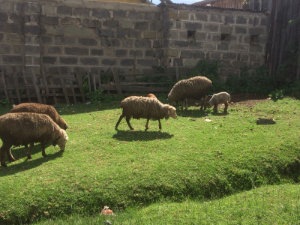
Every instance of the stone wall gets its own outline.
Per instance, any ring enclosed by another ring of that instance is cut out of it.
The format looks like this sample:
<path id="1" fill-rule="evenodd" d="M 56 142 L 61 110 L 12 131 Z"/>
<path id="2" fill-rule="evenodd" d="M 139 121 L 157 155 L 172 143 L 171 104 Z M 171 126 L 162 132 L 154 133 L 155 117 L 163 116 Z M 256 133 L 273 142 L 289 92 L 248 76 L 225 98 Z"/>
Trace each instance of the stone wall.
<path id="1" fill-rule="evenodd" d="M 19 0 L 0 0 L 0 69 L 10 72 L 22 71 L 26 73 L 65 74 L 76 72 L 83 72 L 98 73 L 112 67 L 125 75 L 131 73 L 154 73 L 153 69 L 158 67 L 171 68 L 179 67 L 186 68 L 193 67 L 200 60 L 220 60 L 223 64 L 221 71 L 224 76 L 232 73 L 238 75 L 240 66 L 256 66 L 264 63 L 264 57 L 267 32 L 267 16 L 261 13 L 197 7 L 182 5 L 162 5 L 158 7 L 150 4 L 107 3 L 87 0 L 78 1 L 72 0 L 34 0 L 30 2 L 26 2 Z"/>
<path id="2" fill-rule="evenodd" d="M 254 67 L 264 64 L 265 49 L 267 37 L 267 16 L 261 13 L 254 12 L 213 8 L 202 8 L 182 7 L 171 7 L 168 11 L 170 20 L 168 54 L 170 66 L 177 64 L 183 66 L 192 67 L 200 60 L 216 60 L 221 62 L 221 74 L 225 77 L 232 74 L 239 74 L 239 68 L 247 66 Z"/>

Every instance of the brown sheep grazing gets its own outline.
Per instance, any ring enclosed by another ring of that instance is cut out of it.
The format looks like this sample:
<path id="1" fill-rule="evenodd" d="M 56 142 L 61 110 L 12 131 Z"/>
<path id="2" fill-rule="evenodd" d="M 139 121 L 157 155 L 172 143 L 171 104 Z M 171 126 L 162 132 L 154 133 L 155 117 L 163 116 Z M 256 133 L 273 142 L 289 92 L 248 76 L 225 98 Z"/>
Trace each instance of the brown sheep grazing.
<path id="1" fill-rule="evenodd" d="M 217 113 L 218 111 L 218 106 L 219 104 L 223 104 L 225 105 L 224 109 L 224 113 L 227 113 L 228 104 L 229 104 L 231 97 L 229 93 L 225 92 L 218 92 L 220 93 L 213 94 L 208 103 L 209 103 L 210 106 L 214 106 L 213 111 L 214 109 L 214 113 Z"/>
<path id="2" fill-rule="evenodd" d="M 115 126 L 115 129 L 118 130 L 118 128 L 119 124 L 125 116 L 127 124 L 131 130 L 134 130 L 130 123 L 130 120 L 132 117 L 136 119 L 144 118 L 147 119 L 146 125 L 145 128 L 146 132 L 148 129 L 148 124 L 150 119 L 154 120 L 158 120 L 159 124 L 159 129 L 162 129 L 160 119 L 164 119 L 162 118 L 168 119 L 169 117 L 176 118 L 177 116 L 176 112 L 176 108 L 168 104 L 164 104 L 159 101 L 158 99 L 154 98 L 145 97 L 139 96 L 130 96 L 121 101 L 122 114 L 121 115 Z"/>
<path id="3" fill-rule="evenodd" d="M 184 107 L 184 105 L 187 110 L 187 100 L 190 99 L 201 101 L 202 98 L 207 94 L 209 90 L 212 86 L 212 81 L 206 77 L 204 76 L 197 76 L 181 80 L 176 83 L 175 84 L 170 91 L 168 95 L 168 100 L 169 100 L 171 104 L 182 102 L 182 107 Z M 201 104 L 201 109 L 203 108 Z"/>
<path id="4" fill-rule="evenodd" d="M 49 116 L 45 114 L 31 113 L 23 112 L 25 113 L 8 113 L 0 116 L 0 137 L 3 143 L 0 149 L 0 155 L 1 165 L 6 167 L 5 158 L 5 153 L 11 162 L 15 160 L 13 156 L 10 151 L 10 148 L 13 146 L 27 145 L 31 143 L 41 143 L 42 152 L 43 156 L 46 156 L 45 150 L 46 146 L 50 144 L 59 146 L 61 151 L 64 151 L 68 136 L 65 130 L 61 129 Z M 27 154 L 28 158 L 31 158 L 30 149 L 26 149 L 28 150 Z"/>
<path id="5" fill-rule="evenodd" d="M 53 120 L 55 122 L 63 129 L 66 130 L 68 127 L 64 119 L 61 117 L 53 106 L 44 104 L 36 103 L 23 103 L 16 105 L 12 108 L 10 112 L 12 113 L 21 112 L 31 112 L 35 113 L 46 114 L 50 116 Z"/>

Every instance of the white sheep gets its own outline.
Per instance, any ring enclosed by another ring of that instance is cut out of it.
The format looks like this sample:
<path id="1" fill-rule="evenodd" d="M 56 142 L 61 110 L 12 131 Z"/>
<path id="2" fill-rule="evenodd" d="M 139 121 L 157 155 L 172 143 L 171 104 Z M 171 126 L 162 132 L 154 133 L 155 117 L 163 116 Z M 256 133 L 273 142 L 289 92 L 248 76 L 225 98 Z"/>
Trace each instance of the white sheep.
<path id="1" fill-rule="evenodd" d="M 212 86 L 212 81 L 206 77 L 204 76 L 196 76 L 190 78 L 181 80 L 174 84 L 168 95 L 168 99 L 171 105 L 172 104 L 182 102 L 182 107 L 184 107 L 185 105 L 186 110 L 188 106 L 187 103 L 188 99 L 192 99 L 198 101 L 200 101 L 200 105 L 201 103 L 201 99 L 207 94 L 209 90 Z M 203 109 L 203 106 L 201 105 L 201 109 Z"/>
<path id="2" fill-rule="evenodd" d="M 213 111 L 214 109 L 214 113 L 217 113 L 218 111 L 218 106 L 219 104 L 223 104 L 225 105 L 224 109 L 224 113 L 228 113 L 227 112 L 228 105 L 231 99 L 231 97 L 229 93 L 225 92 L 218 92 L 220 93 L 213 94 L 209 101 L 208 102 L 210 106 L 214 106 Z"/>
<path id="3" fill-rule="evenodd" d="M 6 166 L 5 159 L 5 153 L 11 162 L 15 160 L 13 156 L 10 151 L 10 148 L 13 146 L 27 145 L 31 143 L 41 143 L 42 153 L 43 156 L 46 156 L 45 149 L 48 144 L 58 145 L 61 151 L 64 151 L 68 136 L 65 130 L 61 129 L 49 116 L 45 114 L 31 113 L 23 112 L 25 113 L 8 113 L 0 116 L 0 137 L 3 143 L 0 149 L 0 158 L 2 166 Z M 30 149 L 27 148 L 27 154 L 28 158 L 32 158 L 31 157 Z"/>
<path id="4" fill-rule="evenodd" d="M 168 119 L 169 117 L 176 118 L 177 116 L 176 112 L 176 108 L 168 104 L 161 103 L 158 99 L 140 96 L 130 96 L 121 101 L 122 114 L 121 115 L 115 126 L 116 131 L 117 130 L 120 122 L 125 116 L 127 124 L 131 130 L 134 130 L 130 123 L 130 119 L 133 118 L 138 119 L 143 118 L 147 119 L 145 130 L 148 131 L 148 124 L 150 119 L 154 120 L 158 120 L 159 125 L 159 129 L 162 129 L 160 119 Z"/>

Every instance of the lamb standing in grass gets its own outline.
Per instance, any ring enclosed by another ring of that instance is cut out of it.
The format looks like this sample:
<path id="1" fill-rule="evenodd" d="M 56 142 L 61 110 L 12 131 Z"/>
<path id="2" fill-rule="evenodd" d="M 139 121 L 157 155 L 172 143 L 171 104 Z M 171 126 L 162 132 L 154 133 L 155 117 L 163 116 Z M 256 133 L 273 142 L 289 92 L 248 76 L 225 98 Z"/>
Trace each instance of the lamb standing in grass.
<path id="1" fill-rule="evenodd" d="M 229 104 L 231 98 L 229 93 L 225 92 L 218 92 L 220 93 L 213 94 L 208 103 L 209 103 L 210 106 L 214 106 L 213 110 L 215 114 L 216 113 L 218 112 L 218 106 L 219 104 L 223 104 L 225 105 L 224 109 L 224 113 L 227 113 L 228 104 Z"/>
<path id="2" fill-rule="evenodd" d="M 37 103 L 22 103 L 17 105 L 16 105 L 12 108 L 10 112 L 14 113 L 19 112 L 31 112 L 35 113 L 46 114 L 50 116 L 53 120 L 55 122 L 63 129 L 65 130 L 68 128 L 67 124 L 64 119 L 60 116 L 54 107 L 50 105 Z"/>
<path id="3" fill-rule="evenodd" d="M 168 95 L 168 100 L 169 100 L 171 104 L 182 102 L 182 107 L 184 107 L 184 105 L 187 110 L 187 101 L 188 99 L 192 99 L 197 100 L 201 102 L 201 99 L 207 94 L 209 90 L 212 86 L 212 81 L 206 77 L 204 76 L 196 76 L 188 79 L 184 79 L 179 81 L 173 86 Z M 201 106 L 201 110 L 203 108 L 202 104 Z"/>
<path id="4" fill-rule="evenodd" d="M 134 130 L 130 123 L 130 120 L 132 117 L 136 119 L 144 118 L 147 119 L 145 130 L 148 131 L 148 124 L 150 119 L 154 120 L 158 120 L 159 125 L 159 129 L 162 129 L 160 119 L 168 119 L 169 117 L 176 118 L 177 116 L 176 112 L 176 108 L 168 104 L 161 103 L 158 99 L 154 98 L 145 97 L 139 96 L 130 96 L 121 101 L 122 114 L 121 115 L 115 126 L 116 131 L 117 130 L 120 122 L 125 116 L 127 124 L 131 130 Z"/>
<path id="5" fill-rule="evenodd" d="M 29 113 L 23 112 L 25 113 L 8 113 L 0 116 L 0 137 L 3 143 L 0 149 L 0 157 L 1 165 L 6 167 L 5 158 L 5 153 L 11 162 L 15 160 L 13 156 L 10 151 L 11 146 L 18 146 L 23 145 L 27 146 L 28 144 L 37 142 L 41 143 L 42 152 L 43 156 L 46 156 L 45 149 L 48 144 L 58 145 L 61 151 L 64 151 L 68 136 L 65 130 L 61 129 L 49 116 L 45 114 Z M 27 154 L 28 158 L 31 158 L 30 149 L 27 148 Z"/>

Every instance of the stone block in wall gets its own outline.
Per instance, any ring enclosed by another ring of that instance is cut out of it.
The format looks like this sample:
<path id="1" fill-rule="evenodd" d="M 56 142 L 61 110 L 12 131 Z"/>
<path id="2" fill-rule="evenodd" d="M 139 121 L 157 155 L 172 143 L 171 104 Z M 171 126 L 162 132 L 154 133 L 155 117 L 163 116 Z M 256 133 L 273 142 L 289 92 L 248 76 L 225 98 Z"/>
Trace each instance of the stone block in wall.
<path id="1" fill-rule="evenodd" d="M 236 61 L 237 57 L 237 53 L 235 52 L 224 52 L 223 55 L 223 60 L 230 61 Z"/>
<path id="2" fill-rule="evenodd" d="M 110 14 L 109 10 L 105 9 L 93 9 L 92 12 L 92 16 L 100 19 L 110 18 Z"/>
<path id="3" fill-rule="evenodd" d="M 247 17 L 243 16 L 237 16 L 236 19 L 236 24 L 247 24 Z"/>
<path id="4" fill-rule="evenodd" d="M 57 13 L 58 15 L 71 16 L 72 14 L 72 8 L 67 6 L 58 6 L 57 9 Z"/>
<path id="5" fill-rule="evenodd" d="M 120 19 L 124 19 L 126 16 L 127 12 L 124 10 L 114 10 L 113 13 L 113 18 Z"/>
<path id="6" fill-rule="evenodd" d="M 23 57 L 19 55 L 3 55 L 2 57 L 3 63 L 8 64 L 22 64 L 23 62 Z"/>
<path id="7" fill-rule="evenodd" d="M 57 14 L 57 7 L 54 5 L 43 4 L 42 7 L 42 11 L 44 15 L 51 16 L 56 16 Z"/>
<path id="8" fill-rule="evenodd" d="M 217 61 L 222 59 L 222 53 L 220 52 L 210 52 L 209 51 L 208 56 L 210 60 L 217 60 Z"/>
<path id="9" fill-rule="evenodd" d="M 104 54 L 104 53 L 103 49 L 90 49 L 90 55 L 93 56 L 103 56 Z"/>
<path id="10" fill-rule="evenodd" d="M 86 46 L 96 46 L 98 44 L 97 40 L 90 38 L 79 38 L 78 41 L 79 44 Z"/>
<path id="11" fill-rule="evenodd" d="M 101 38 L 101 46 L 104 47 L 120 47 L 121 43 L 120 45 L 120 40 L 115 38 Z"/>
<path id="12" fill-rule="evenodd" d="M 123 57 L 127 56 L 127 50 L 125 49 L 117 49 L 115 52 L 115 56 L 118 57 Z"/>
<path id="13" fill-rule="evenodd" d="M 237 44 L 231 43 L 229 50 L 231 51 L 242 52 L 248 52 L 249 50 L 249 45 L 243 44 Z"/>
<path id="14" fill-rule="evenodd" d="M 233 32 L 233 27 L 228 25 L 221 25 L 220 28 L 220 32 L 224 34 L 224 33 L 227 34 L 232 34 Z"/>
<path id="15" fill-rule="evenodd" d="M 188 20 L 189 18 L 189 12 L 187 11 L 181 10 L 183 11 L 179 11 L 178 14 L 178 19 L 181 20 Z"/>
<path id="16" fill-rule="evenodd" d="M 55 64 L 57 60 L 57 58 L 52 56 L 43 56 L 42 58 L 42 62 L 45 64 Z"/>
<path id="17" fill-rule="evenodd" d="M 225 20 L 225 24 L 234 24 L 235 22 L 235 20 L 234 15 L 226 15 L 224 19 Z"/>
<path id="18" fill-rule="evenodd" d="M 129 52 L 129 56 L 136 57 L 143 57 L 143 51 L 141 50 L 130 50 Z"/>
<path id="19" fill-rule="evenodd" d="M 217 50 L 224 51 L 228 51 L 229 49 L 229 43 L 227 42 L 222 42 L 217 45 Z"/>
<path id="20" fill-rule="evenodd" d="M 142 22 L 136 22 L 134 26 L 134 29 L 138 30 L 145 31 L 149 29 L 149 23 L 145 21 L 140 21 Z"/>
<path id="21" fill-rule="evenodd" d="M 222 15 L 220 14 L 210 14 L 209 21 L 212 22 L 216 22 L 220 23 L 223 22 L 222 19 Z"/>
<path id="22" fill-rule="evenodd" d="M 135 23 L 134 25 L 133 21 L 127 20 L 120 20 L 119 23 L 119 27 L 122 28 L 134 29 Z"/>
<path id="23" fill-rule="evenodd" d="M 213 51 L 217 50 L 217 44 L 212 42 L 204 42 L 203 45 L 203 50 L 208 51 Z"/>
<path id="24" fill-rule="evenodd" d="M 6 22 L 8 18 L 8 14 L 6 13 L 0 12 L 0 20 L 2 23 Z"/>
<path id="25" fill-rule="evenodd" d="M 10 24 L 4 23 L 6 24 L 0 24 L 0 32 L 9 33 L 21 33 L 23 32 L 22 28 L 20 24 L 12 23 L 14 24 Z"/>
<path id="26" fill-rule="evenodd" d="M 3 55 L 7 54 L 10 54 L 11 52 L 11 45 L 3 44 L 1 44 L 0 47 L 0 54 L 5 54 Z"/>
<path id="27" fill-rule="evenodd" d="M 252 35 L 259 35 L 265 33 L 265 29 L 262 27 L 257 27 L 251 28 L 250 26 L 249 30 L 249 34 Z"/>
<path id="28" fill-rule="evenodd" d="M 88 49 L 87 48 L 71 47 L 65 47 L 65 53 L 68 55 L 88 55 L 89 53 Z"/>
<path id="29" fill-rule="evenodd" d="M 146 31 L 144 32 L 143 32 L 142 36 L 144 37 L 142 38 L 149 39 L 156 39 L 157 37 L 157 32 L 155 31 Z"/>
<path id="30" fill-rule="evenodd" d="M 241 26 L 236 26 L 235 29 L 235 33 L 238 34 L 247 34 L 247 27 Z"/>
<path id="31" fill-rule="evenodd" d="M 155 66 L 159 65 L 158 64 L 157 60 L 153 59 L 138 59 L 137 62 L 138 65 L 143 66 L 150 67 Z"/>
<path id="32" fill-rule="evenodd" d="M 114 59 L 102 59 L 102 64 L 106 66 L 113 66 L 117 64 L 117 61 Z"/>
<path id="33" fill-rule="evenodd" d="M 185 40 L 179 41 L 181 40 L 177 40 L 175 41 L 170 41 L 169 44 L 170 47 L 180 47 L 184 48 L 189 46 L 189 42 L 187 40 L 183 41 Z"/>
<path id="34" fill-rule="evenodd" d="M 131 59 L 122 59 L 120 63 L 121 66 L 131 67 L 135 65 L 135 60 Z"/>
<path id="35" fill-rule="evenodd" d="M 180 50 L 178 49 L 169 49 L 171 48 L 167 49 L 165 52 L 165 55 L 169 57 L 179 57 Z"/>
<path id="36" fill-rule="evenodd" d="M 208 14 L 203 12 L 197 12 L 195 15 L 197 20 L 200 21 L 208 21 Z"/>
<path id="37" fill-rule="evenodd" d="M 59 60 L 61 64 L 72 65 L 74 65 L 78 63 L 78 58 L 76 57 L 60 57 Z"/>
<path id="38" fill-rule="evenodd" d="M 83 57 L 85 58 L 80 58 L 80 61 L 82 65 L 86 65 L 93 66 L 99 65 L 99 60 L 97 56 L 97 58 L 95 57 Z"/>
<path id="39" fill-rule="evenodd" d="M 214 24 L 206 23 L 208 24 L 204 24 L 204 31 L 211 32 L 218 32 L 219 30 L 219 25 L 218 24 Z"/>
<path id="40" fill-rule="evenodd" d="M 135 47 L 138 48 L 151 48 L 151 41 L 147 39 L 137 39 L 135 42 Z"/>
<path id="41" fill-rule="evenodd" d="M 104 23 L 102 23 L 104 27 L 109 27 L 110 29 L 114 28 L 118 28 L 119 26 L 119 21 L 117 20 L 112 19 L 108 19 L 104 21 L 102 22 Z"/>
<path id="42" fill-rule="evenodd" d="M 76 38 L 74 37 L 62 36 L 64 35 L 57 35 L 59 36 L 54 36 L 54 44 L 59 45 L 72 45 L 76 44 Z"/>
<path id="43" fill-rule="evenodd" d="M 60 20 L 60 25 L 64 26 L 67 25 L 80 26 L 81 22 L 82 21 L 78 18 L 66 17 L 62 18 Z"/>
<path id="44" fill-rule="evenodd" d="M 47 54 L 62 54 L 62 48 L 58 46 L 49 46 L 46 51 Z"/>
<path id="45" fill-rule="evenodd" d="M 38 54 L 39 56 L 40 52 L 40 46 L 38 45 L 25 45 L 25 52 L 28 56 L 28 54 L 30 55 L 34 54 Z"/>
<path id="46" fill-rule="evenodd" d="M 53 25 L 58 25 L 59 22 L 58 17 L 50 16 L 42 16 L 41 19 L 41 24 L 46 25 L 51 25 L 55 26 Z"/>
<path id="47" fill-rule="evenodd" d="M 10 33 L 6 33 L 5 35 L 6 43 L 17 44 L 23 44 L 24 42 L 24 36 L 20 34 Z M 0 39 L 1 41 L 1 36 Z"/>
<path id="48" fill-rule="evenodd" d="M 186 29 L 189 30 L 201 30 L 202 28 L 202 23 L 187 22 L 184 24 Z"/>
<path id="49" fill-rule="evenodd" d="M 91 37 L 95 37 L 95 33 L 93 29 L 81 27 L 74 25 L 66 25 L 60 28 L 63 30 L 60 33 L 64 34 L 65 36 L 82 37 L 90 38 Z"/>
<path id="50" fill-rule="evenodd" d="M 74 8 L 73 11 L 72 15 L 75 16 L 86 17 L 88 18 L 90 14 L 90 9 L 88 8 Z"/>

